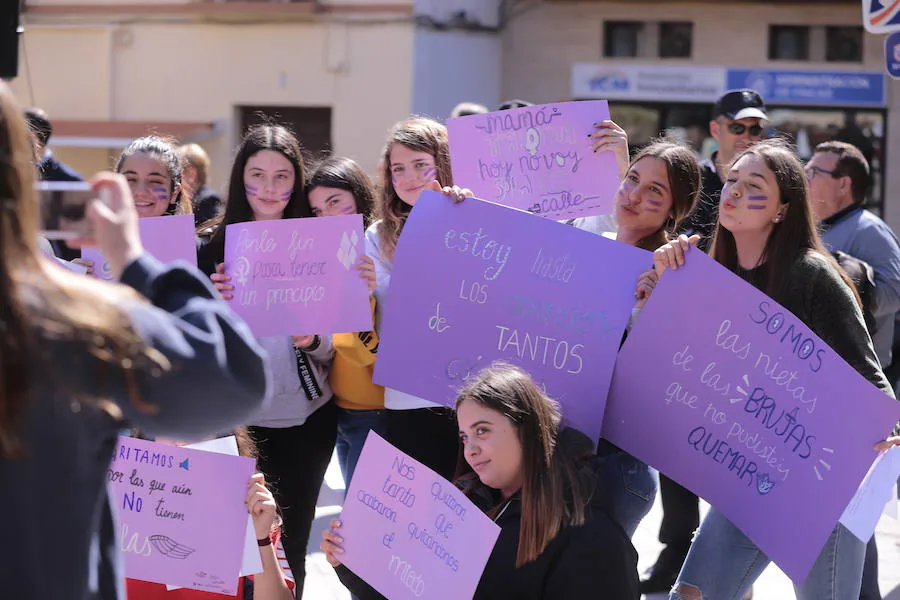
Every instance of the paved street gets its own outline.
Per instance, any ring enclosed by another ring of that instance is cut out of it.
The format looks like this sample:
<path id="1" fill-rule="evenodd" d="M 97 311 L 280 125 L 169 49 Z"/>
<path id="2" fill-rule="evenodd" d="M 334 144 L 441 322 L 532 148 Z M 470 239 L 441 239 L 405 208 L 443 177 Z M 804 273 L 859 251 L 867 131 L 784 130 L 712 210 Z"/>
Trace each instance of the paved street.
<path id="1" fill-rule="evenodd" d="M 304 600 L 349 600 L 349 594 L 340 584 L 318 547 L 322 531 L 333 516 L 339 513 L 343 494 L 340 472 L 333 458 L 321 490 L 317 510 L 317 519 L 313 527 L 307 561 L 308 574 Z M 885 600 L 900 600 L 900 522 L 883 517 L 877 530 L 879 553 L 881 591 Z M 639 554 L 639 567 L 642 573 L 652 565 L 661 547 L 656 538 L 661 516 L 661 507 L 658 501 L 636 533 L 634 542 Z M 794 598 L 791 582 L 774 564 L 766 570 L 754 587 L 754 600 L 789 600 Z M 665 594 L 645 596 L 644 600 L 664 600 Z"/>

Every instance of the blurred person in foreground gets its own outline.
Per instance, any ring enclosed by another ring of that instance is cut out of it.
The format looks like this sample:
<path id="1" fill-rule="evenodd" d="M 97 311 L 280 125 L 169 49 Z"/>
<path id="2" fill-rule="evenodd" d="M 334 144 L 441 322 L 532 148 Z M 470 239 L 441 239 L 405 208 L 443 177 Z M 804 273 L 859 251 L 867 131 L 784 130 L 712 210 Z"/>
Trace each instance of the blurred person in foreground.
<path id="1" fill-rule="evenodd" d="M 118 283 L 109 283 L 73 273 L 53 263 L 37 249 L 38 205 L 34 190 L 33 154 L 22 112 L 7 85 L 0 83 L 0 327 L 0 472 L 2 537 L 9 547 L 0 566 L 0 586 L 4 598 L 111 600 L 125 598 L 113 507 L 105 489 L 105 479 L 120 430 L 135 426 L 151 434 L 191 440 L 231 429 L 264 405 L 271 386 L 265 356 L 246 325 L 227 308 L 207 280 L 193 268 L 177 262 L 166 267 L 144 252 L 139 235 L 136 211 L 125 179 L 110 173 L 97 174 L 91 184 L 106 201 L 92 200 L 86 211 L 93 237 L 70 242 L 76 246 L 96 245 L 103 251 Z"/>

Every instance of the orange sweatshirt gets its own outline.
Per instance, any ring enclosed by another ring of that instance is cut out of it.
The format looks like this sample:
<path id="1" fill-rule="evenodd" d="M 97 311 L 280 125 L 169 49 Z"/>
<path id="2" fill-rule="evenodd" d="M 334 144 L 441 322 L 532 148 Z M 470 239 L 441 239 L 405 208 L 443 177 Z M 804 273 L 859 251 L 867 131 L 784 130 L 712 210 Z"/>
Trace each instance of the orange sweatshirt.
<path id="1" fill-rule="evenodd" d="M 378 335 L 374 330 L 367 332 L 333 334 L 335 354 L 331 368 L 329 380 L 337 405 L 342 408 L 358 410 L 384 409 L 384 388 L 373 383 L 372 376 L 379 343 Z M 369 296 L 374 320 L 375 304 L 375 296 Z"/>

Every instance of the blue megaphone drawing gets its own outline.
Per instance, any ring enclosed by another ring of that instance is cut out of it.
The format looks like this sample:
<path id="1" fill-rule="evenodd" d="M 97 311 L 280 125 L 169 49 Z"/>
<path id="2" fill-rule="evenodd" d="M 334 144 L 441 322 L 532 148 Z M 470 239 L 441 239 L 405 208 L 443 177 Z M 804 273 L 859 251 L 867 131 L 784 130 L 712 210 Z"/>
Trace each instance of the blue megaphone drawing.
<path id="1" fill-rule="evenodd" d="M 189 459 L 186 459 L 180 463 L 179 467 L 185 470 L 189 470 Z"/>

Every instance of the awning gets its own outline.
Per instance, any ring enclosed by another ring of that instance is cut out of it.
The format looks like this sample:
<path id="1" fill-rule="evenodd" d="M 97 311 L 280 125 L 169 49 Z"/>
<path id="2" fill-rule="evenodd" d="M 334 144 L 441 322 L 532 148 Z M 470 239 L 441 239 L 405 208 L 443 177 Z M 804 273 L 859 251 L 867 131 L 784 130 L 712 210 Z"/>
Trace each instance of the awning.
<path id="1" fill-rule="evenodd" d="M 201 142 L 219 137 L 225 131 L 225 122 L 221 120 L 206 122 L 125 121 L 101 121 L 52 119 L 53 133 L 50 142 L 52 146 L 63 147 L 124 148 L 136 138 L 151 135 L 173 138 L 182 144 Z"/>

